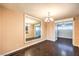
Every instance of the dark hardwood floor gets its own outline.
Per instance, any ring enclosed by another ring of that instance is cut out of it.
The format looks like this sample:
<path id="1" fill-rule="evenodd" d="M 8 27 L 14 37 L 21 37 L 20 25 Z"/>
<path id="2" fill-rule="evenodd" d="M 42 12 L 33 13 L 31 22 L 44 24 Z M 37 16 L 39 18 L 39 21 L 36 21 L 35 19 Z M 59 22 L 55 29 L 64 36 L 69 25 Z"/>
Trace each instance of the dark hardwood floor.
<path id="1" fill-rule="evenodd" d="M 7 55 L 5 56 L 79 56 L 79 48 L 72 45 L 72 40 L 68 39 L 59 39 L 55 42 L 54 42 L 47 40 L 43 42 L 36 44 L 32 46 L 18 51 Z"/>

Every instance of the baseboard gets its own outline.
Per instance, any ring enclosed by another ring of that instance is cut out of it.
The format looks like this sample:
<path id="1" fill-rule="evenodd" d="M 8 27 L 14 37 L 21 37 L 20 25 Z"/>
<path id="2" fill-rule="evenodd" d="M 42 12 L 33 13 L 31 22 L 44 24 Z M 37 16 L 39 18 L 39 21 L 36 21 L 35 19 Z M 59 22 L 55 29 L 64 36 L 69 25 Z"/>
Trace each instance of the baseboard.
<path id="1" fill-rule="evenodd" d="M 17 49 L 4 53 L 0 55 L 0 56 L 4 56 L 12 53 L 23 49 L 26 48 L 27 48 L 38 43 L 40 43 L 46 40 L 41 40 L 39 41 L 34 43 L 30 45 L 27 45 Z"/>

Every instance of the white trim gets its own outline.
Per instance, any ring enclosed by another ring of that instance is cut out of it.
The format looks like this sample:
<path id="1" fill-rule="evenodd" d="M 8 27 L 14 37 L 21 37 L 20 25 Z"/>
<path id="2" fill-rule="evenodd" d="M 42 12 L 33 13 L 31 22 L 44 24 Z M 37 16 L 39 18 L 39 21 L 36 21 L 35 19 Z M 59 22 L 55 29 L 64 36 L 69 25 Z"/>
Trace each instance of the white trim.
<path id="1" fill-rule="evenodd" d="M 68 18 L 64 19 L 56 20 L 55 23 L 67 21 L 73 21 L 73 18 Z"/>
<path id="2" fill-rule="evenodd" d="M 73 44 L 74 46 L 75 34 L 75 23 L 73 18 L 73 42 L 72 40 Z"/>
<path id="3" fill-rule="evenodd" d="M 55 24 L 59 22 L 71 21 L 73 22 L 73 28 L 72 33 L 73 31 L 72 37 L 73 35 L 72 39 L 73 37 L 72 43 L 74 44 L 75 35 L 74 32 L 75 34 L 74 23 L 74 19 L 72 18 L 65 18 L 67 19 L 63 19 L 55 21 Z M 57 40 L 56 38 L 54 39 Z M 55 36 L 56 37 L 56 33 Z M 55 26 L 56 28 L 56 25 Z"/>
<path id="4" fill-rule="evenodd" d="M 25 14 L 25 18 L 28 18 L 33 19 L 38 21 L 42 21 L 40 19 L 36 17 L 31 15 Z"/>
<path id="5" fill-rule="evenodd" d="M 28 43 L 26 41 L 26 36 L 25 25 L 25 17 L 27 17 L 31 19 L 34 19 L 40 22 L 40 24 L 42 24 L 41 20 L 38 18 L 28 14 L 24 14 L 23 26 L 23 34 L 24 44 Z M 41 26 L 41 30 L 42 32 L 42 28 Z M 27 41 L 30 42 L 32 41 Z M 42 35 L 42 33 L 40 34 Z M 42 37 L 43 36 L 41 36 L 41 37 Z M 40 39 L 41 39 L 41 38 L 40 37 Z"/>
<path id="6" fill-rule="evenodd" d="M 55 42 L 57 39 L 57 26 L 55 22 Z"/>

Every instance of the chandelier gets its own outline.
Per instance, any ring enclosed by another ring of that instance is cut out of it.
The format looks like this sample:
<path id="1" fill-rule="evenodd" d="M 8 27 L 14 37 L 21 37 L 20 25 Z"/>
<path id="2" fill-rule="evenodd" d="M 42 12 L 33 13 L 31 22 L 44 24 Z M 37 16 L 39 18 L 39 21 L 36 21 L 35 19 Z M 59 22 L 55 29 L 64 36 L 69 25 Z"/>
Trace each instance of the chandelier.
<path id="1" fill-rule="evenodd" d="M 50 22 L 54 20 L 52 17 L 51 19 L 50 12 L 48 12 L 48 16 L 46 17 L 45 18 L 45 22 Z"/>

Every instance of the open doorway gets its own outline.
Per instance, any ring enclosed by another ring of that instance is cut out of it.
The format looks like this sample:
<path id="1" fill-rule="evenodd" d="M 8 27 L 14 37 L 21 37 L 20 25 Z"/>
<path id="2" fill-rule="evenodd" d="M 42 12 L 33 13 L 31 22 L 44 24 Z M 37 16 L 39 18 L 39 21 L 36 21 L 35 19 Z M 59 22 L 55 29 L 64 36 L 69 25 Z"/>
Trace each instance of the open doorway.
<path id="1" fill-rule="evenodd" d="M 60 41 L 61 43 L 65 43 L 66 42 L 68 44 L 72 44 L 73 36 L 73 20 L 66 20 L 68 21 L 64 21 L 56 22 L 56 41 Z"/>

